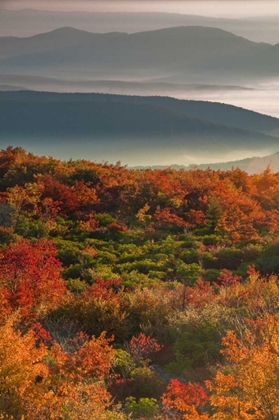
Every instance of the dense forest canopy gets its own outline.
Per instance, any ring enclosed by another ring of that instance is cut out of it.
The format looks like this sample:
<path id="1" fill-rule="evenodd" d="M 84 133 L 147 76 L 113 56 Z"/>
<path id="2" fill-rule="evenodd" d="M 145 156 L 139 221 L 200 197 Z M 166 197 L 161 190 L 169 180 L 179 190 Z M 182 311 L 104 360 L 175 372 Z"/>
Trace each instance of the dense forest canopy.
<path id="1" fill-rule="evenodd" d="M 48 157 L 39 157 L 19 148 L 8 147 L 0 152 L 0 361 L 0 417 L 10 419 L 42 419 L 71 420 L 147 418 L 160 419 L 277 419 L 279 414 L 278 365 L 279 321 L 278 317 L 279 231 L 279 173 L 274 173 L 268 168 L 258 175 L 250 175 L 237 168 L 228 171 L 156 169 L 129 169 L 121 164 L 99 163 L 82 160 L 61 161 Z"/>

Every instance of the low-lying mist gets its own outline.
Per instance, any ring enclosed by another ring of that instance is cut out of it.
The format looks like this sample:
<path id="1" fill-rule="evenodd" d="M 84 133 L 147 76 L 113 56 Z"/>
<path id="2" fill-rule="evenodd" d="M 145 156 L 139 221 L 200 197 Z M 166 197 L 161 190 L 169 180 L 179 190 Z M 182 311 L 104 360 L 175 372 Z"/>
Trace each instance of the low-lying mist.
<path id="1" fill-rule="evenodd" d="M 279 118 L 279 78 L 260 82 L 252 85 L 246 84 L 241 85 L 195 84 L 178 84 L 149 80 L 89 80 L 85 81 L 73 80 L 68 80 L 31 76 L 4 75 L 0 74 L 0 90 L 20 90 L 27 89 L 39 91 L 69 93 L 99 93 L 150 96 L 168 96 L 180 99 L 219 102 L 236 106 Z"/>
<path id="2" fill-rule="evenodd" d="M 118 141 L 113 140 L 109 138 L 92 139 L 88 138 L 76 138 L 74 142 L 64 137 L 54 138 L 39 137 L 32 139 L 24 136 L 22 137 L 11 137 L 5 141 L 1 140 L 1 150 L 9 146 L 20 147 L 31 153 L 42 156 L 50 156 L 66 161 L 71 159 L 75 160 L 82 159 L 98 162 L 108 162 L 114 164 L 118 162 L 129 167 L 148 166 L 163 166 L 180 165 L 184 166 L 205 164 L 234 161 L 252 157 L 263 157 L 278 152 L 279 148 L 274 147 L 244 150 L 223 147 L 209 143 L 208 147 L 200 146 L 191 148 L 186 146 L 172 151 L 171 143 L 168 145 L 159 145 L 157 140 L 150 138 L 148 147 L 142 144 L 140 138 L 137 145 L 130 143 L 129 139 Z"/>

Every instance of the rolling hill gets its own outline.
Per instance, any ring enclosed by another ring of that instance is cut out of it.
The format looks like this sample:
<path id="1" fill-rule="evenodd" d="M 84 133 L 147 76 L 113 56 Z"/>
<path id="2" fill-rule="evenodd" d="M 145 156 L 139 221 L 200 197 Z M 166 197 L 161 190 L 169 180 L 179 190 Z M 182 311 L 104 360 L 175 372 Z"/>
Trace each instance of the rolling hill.
<path id="1" fill-rule="evenodd" d="M 106 35 L 95 34 L 88 32 L 71 28 L 59 28 L 59 29 L 46 33 L 39 34 L 31 37 L 0 37 L 0 58 L 25 54 L 39 53 L 47 51 L 55 50 L 59 48 L 64 48 L 75 45 L 91 43 L 99 38 L 106 37 Z"/>
<path id="2" fill-rule="evenodd" d="M 80 103 L 121 103 L 137 105 L 148 105 L 162 108 L 171 112 L 189 117 L 193 119 L 205 120 L 215 124 L 242 129 L 249 131 L 259 132 L 272 135 L 279 130 L 279 119 L 234 106 L 220 103 L 213 102 L 186 100 L 181 100 L 169 97 L 159 96 L 137 96 L 102 94 L 90 94 L 84 93 L 62 94 L 50 92 L 42 92 L 29 91 L 25 92 L 0 92 L 0 102 L 6 101 L 41 102 L 56 102 L 63 103 L 67 102 Z"/>
<path id="3" fill-rule="evenodd" d="M 120 159 L 129 164 L 152 162 L 156 164 L 167 160 L 171 163 L 183 161 L 188 165 L 193 157 L 200 159 L 205 156 L 222 158 L 240 153 L 253 151 L 263 153 L 278 151 L 279 139 L 266 133 L 257 131 L 260 126 L 268 132 L 268 126 L 275 130 L 279 125 L 279 120 L 254 113 L 250 116 L 250 130 L 239 128 L 242 119 L 251 114 L 247 111 L 219 104 L 221 110 L 223 106 L 228 120 L 230 111 L 235 125 L 226 125 L 208 118 L 214 115 L 214 109 L 204 118 L 202 110 L 216 105 L 208 103 L 200 103 L 200 116 L 197 103 L 195 113 L 189 116 L 183 106 L 184 101 L 174 101 L 177 105 L 166 106 L 168 98 L 148 98 L 111 95 L 85 94 L 63 94 L 21 91 L 23 92 L 0 92 L 0 146 L 5 147 L 10 144 L 24 147 L 37 153 L 52 154 L 66 159 L 72 157 L 87 157 L 89 153 L 93 159 L 115 161 Z"/>
<path id="4" fill-rule="evenodd" d="M 218 81 L 221 77 L 224 82 L 236 81 L 241 75 L 245 78 L 256 78 L 271 75 L 277 70 L 277 59 L 272 58 L 278 55 L 278 48 L 269 44 L 253 42 L 220 29 L 194 26 L 161 29 L 153 31 L 129 34 L 125 33 L 118 33 L 96 34 L 69 28 L 61 28 L 45 34 L 38 35 L 28 38 L 0 38 L 0 63 L 1 73 L 10 74 L 25 74 L 52 77 L 74 78 L 85 79 L 110 78 L 140 80 L 144 78 L 148 80 L 161 81 L 176 83 L 214 81 Z"/>

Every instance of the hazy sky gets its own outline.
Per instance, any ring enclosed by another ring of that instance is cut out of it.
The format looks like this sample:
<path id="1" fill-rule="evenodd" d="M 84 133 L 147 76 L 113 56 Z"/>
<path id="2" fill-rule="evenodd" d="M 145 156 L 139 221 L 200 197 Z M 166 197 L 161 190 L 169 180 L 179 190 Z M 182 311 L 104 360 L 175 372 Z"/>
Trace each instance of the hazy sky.
<path id="1" fill-rule="evenodd" d="M 109 11 L 113 12 L 118 11 L 153 11 L 176 12 L 188 14 L 195 14 L 220 17 L 221 16 L 225 17 L 269 16 L 279 15 L 279 0 L 197 0 L 119 0 L 0 0 L 0 8 L 11 9 L 18 9 L 29 8 L 51 10 L 59 10 L 74 11 L 78 10 L 95 11 Z"/>

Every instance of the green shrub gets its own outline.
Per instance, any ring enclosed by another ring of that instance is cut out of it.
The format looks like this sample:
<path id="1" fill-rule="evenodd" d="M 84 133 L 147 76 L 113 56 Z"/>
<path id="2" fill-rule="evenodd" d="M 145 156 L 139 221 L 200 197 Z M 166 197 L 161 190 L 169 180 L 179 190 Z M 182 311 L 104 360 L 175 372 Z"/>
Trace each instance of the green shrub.
<path id="1" fill-rule="evenodd" d="M 117 222 L 116 221 L 116 219 L 112 216 L 110 214 L 104 213 L 100 213 L 102 214 L 97 214 L 95 217 L 95 219 L 99 221 L 101 227 L 105 227 L 111 223 Z"/>
<path id="2" fill-rule="evenodd" d="M 151 368 L 147 367 L 136 367 L 131 373 L 131 377 L 134 381 L 136 389 L 135 393 L 138 398 L 143 398 L 143 397 L 147 398 L 158 397 L 160 396 L 164 389 L 165 385 L 164 381 L 159 378 Z"/>
<path id="3" fill-rule="evenodd" d="M 81 278 L 82 274 L 82 265 L 80 264 L 71 264 L 69 267 L 64 270 L 62 274 L 64 279 L 76 279 Z"/>
<path id="4" fill-rule="evenodd" d="M 135 367 L 135 365 L 129 353 L 126 351 L 122 349 L 118 349 L 116 352 L 113 362 L 113 369 L 114 373 L 121 375 L 121 377 L 126 379 L 129 378 L 132 371 Z"/>
<path id="5" fill-rule="evenodd" d="M 157 400 L 152 398 L 139 398 L 138 403 L 134 397 L 128 397 L 125 401 L 125 409 L 127 413 L 132 415 L 135 419 L 139 418 L 150 419 L 154 418 L 158 413 L 159 412 L 159 408 Z"/>
<path id="6" fill-rule="evenodd" d="M 85 290 L 86 284 L 86 283 L 82 281 L 78 278 L 74 278 L 76 279 L 68 279 L 66 282 L 68 290 L 74 293 L 80 293 Z"/>
<path id="7" fill-rule="evenodd" d="M 182 332 L 180 336 L 177 339 L 174 345 L 175 353 L 176 357 L 174 361 L 167 365 L 166 370 L 170 373 L 181 374 L 193 368 L 205 365 L 208 360 L 212 361 L 217 359 L 219 355 L 221 343 L 220 342 L 220 337 L 218 332 L 216 326 L 209 322 L 199 326 L 187 326 L 187 330 Z"/>

